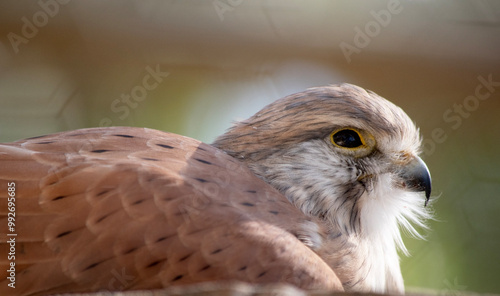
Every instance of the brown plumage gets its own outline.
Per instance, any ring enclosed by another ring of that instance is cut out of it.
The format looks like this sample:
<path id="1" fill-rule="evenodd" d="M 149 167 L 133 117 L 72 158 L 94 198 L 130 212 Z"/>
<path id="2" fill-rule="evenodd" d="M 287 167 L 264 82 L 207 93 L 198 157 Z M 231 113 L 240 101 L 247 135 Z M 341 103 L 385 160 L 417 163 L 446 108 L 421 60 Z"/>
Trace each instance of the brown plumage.
<path id="1" fill-rule="evenodd" d="M 415 127 L 401 110 L 388 102 L 350 84 L 315 89 L 277 101 L 219 138 L 214 144 L 217 148 L 186 137 L 149 129 L 123 127 L 86 129 L 38 137 L 0 145 L 0 281 L 0 295 L 21 295 L 108 290 L 151 289 L 207 281 L 239 280 L 254 283 L 286 282 L 307 289 L 402 292 L 400 278 L 388 267 L 387 274 L 373 275 L 370 264 L 385 264 L 383 258 L 367 262 L 371 244 L 369 233 L 361 228 L 363 198 L 370 193 L 367 179 L 378 182 L 374 176 L 357 176 L 356 181 L 366 189 L 346 190 L 353 195 L 342 202 L 330 188 L 324 188 L 333 199 L 324 211 L 308 210 L 326 204 L 314 190 L 306 202 L 292 190 L 294 183 L 310 182 L 289 167 L 289 186 L 283 188 L 280 159 L 292 158 L 287 166 L 297 163 L 296 169 L 303 169 L 295 157 L 305 158 L 315 168 L 314 160 L 324 157 L 313 147 L 325 147 L 325 137 L 340 127 L 358 128 L 378 140 L 369 155 L 357 156 L 350 150 L 347 155 L 366 162 L 359 165 L 369 170 L 373 155 L 395 152 L 389 158 L 398 162 L 398 169 L 417 158 L 418 134 Z M 402 191 L 427 190 L 430 182 L 419 177 L 416 183 L 395 180 Z M 15 186 L 15 227 L 8 229 L 9 187 Z M 5 238 L 15 233 L 15 260 L 7 260 L 10 247 Z M 350 217 L 343 225 L 339 203 L 350 204 Z M 9 287 L 8 271 L 11 262 L 15 263 L 15 289 Z M 414 209 L 413 204 L 409 207 L 418 213 L 407 219 L 418 224 L 425 213 Z M 384 281 L 383 288 L 369 282 L 375 278 Z M 335 188 L 344 190 L 354 184 L 344 182 Z M 298 152 L 292 149 L 303 143 L 311 144 Z M 300 185 L 312 190 L 322 182 Z M 388 168 L 389 161 L 385 159 L 380 161 Z M 388 251 L 396 251 L 393 242 Z"/>

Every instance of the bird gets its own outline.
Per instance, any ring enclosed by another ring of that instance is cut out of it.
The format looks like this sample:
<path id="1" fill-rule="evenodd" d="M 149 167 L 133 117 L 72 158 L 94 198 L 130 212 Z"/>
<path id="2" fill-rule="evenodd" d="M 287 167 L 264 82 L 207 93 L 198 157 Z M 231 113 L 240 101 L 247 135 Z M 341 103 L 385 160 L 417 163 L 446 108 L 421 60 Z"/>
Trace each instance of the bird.
<path id="1" fill-rule="evenodd" d="M 135 127 L 102 127 L 68 131 L 0 144 L 0 295 L 45 295 L 55 293 L 157 289 L 214 281 L 222 282 L 241 281 L 255 284 L 286 283 L 307 290 L 390 293 L 404 294 L 404 284 L 399 262 L 399 253 L 408 254 L 400 233 L 405 230 L 419 239 L 433 213 L 427 206 L 431 192 L 431 177 L 427 166 L 419 156 L 421 140 L 418 128 L 403 110 L 375 93 L 349 83 L 343 83 L 307 89 L 274 101 L 246 120 L 237 122 L 210 145 L 188 137 L 152 129 Z"/>

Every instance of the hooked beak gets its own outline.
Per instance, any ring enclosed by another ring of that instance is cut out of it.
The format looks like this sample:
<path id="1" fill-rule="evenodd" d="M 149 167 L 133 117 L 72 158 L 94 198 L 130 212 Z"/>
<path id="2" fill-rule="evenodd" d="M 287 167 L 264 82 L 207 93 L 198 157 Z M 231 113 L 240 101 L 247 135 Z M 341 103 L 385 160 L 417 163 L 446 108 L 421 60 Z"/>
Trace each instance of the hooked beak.
<path id="1" fill-rule="evenodd" d="M 406 188 L 412 191 L 420 192 L 421 191 L 425 191 L 426 199 L 424 206 L 428 204 L 431 192 L 431 178 L 430 173 L 426 165 L 420 157 L 416 156 L 413 160 L 406 164 L 402 166 L 399 175 L 403 180 L 403 182 Z"/>

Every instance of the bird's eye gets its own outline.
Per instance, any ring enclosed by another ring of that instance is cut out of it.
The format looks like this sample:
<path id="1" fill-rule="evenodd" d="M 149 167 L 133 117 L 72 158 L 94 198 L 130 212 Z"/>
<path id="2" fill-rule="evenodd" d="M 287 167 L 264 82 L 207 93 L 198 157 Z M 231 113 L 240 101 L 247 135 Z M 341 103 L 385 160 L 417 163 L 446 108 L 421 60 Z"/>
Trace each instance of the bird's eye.
<path id="1" fill-rule="evenodd" d="M 334 145 L 345 148 L 357 148 L 361 146 L 364 146 L 364 142 L 361 135 L 356 131 L 352 129 L 342 129 L 331 134 L 331 140 Z"/>

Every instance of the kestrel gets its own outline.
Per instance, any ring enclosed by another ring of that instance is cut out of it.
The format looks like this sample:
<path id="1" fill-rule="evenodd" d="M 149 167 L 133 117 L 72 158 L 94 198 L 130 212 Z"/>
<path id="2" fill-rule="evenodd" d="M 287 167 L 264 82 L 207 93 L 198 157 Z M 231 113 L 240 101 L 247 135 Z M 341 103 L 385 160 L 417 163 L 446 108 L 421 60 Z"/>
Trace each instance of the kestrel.
<path id="1" fill-rule="evenodd" d="M 398 249 L 406 253 L 400 234 L 400 226 L 419 236 L 412 225 L 423 226 L 430 215 L 426 206 L 431 190 L 431 180 L 427 167 L 419 157 L 420 136 L 412 120 L 398 107 L 374 93 L 350 84 L 343 84 L 309 89 L 275 101 L 247 120 L 237 123 L 211 145 L 183 136 L 145 128 L 117 127 L 84 129 L 37 137 L 0 145 L 0 295 L 22 295 L 111 290 L 155 289 L 208 281 L 242 281 L 252 283 L 288 283 L 301 288 L 341 291 L 404 293 L 404 286 L 399 264 Z"/>

